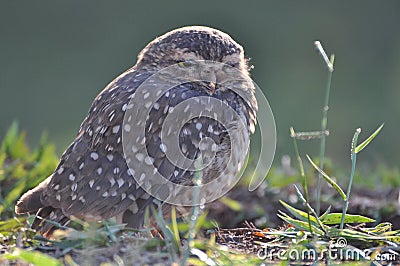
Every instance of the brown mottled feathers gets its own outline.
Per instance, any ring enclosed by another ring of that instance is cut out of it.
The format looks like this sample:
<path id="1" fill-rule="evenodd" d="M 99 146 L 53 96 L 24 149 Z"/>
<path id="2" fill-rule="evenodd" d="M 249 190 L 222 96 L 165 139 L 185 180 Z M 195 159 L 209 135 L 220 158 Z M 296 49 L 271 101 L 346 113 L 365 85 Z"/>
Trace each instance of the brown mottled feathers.
<path id="1" fill-rule="evenodd" d="M 138 185 L 133 177 L 135 170 L 128 168 L 123 151 L 122 130 L 132 130 L 124 127 L 123 121 L 130 100 L 137 89 L 146 79 L 158 70 L 181 60 L 177 56 L 184 58 L 196 56 L 205 60 L 212 60 L 221 62 L 225 60 L 238 60 L 232 64 L 242 72 L 244 76 L 248 76 L 246 60 L 243 55 L 243 49 L 227 35 L 213 29 L 202 27 L 189 27 L 170 32 L 154 40 L 140 54 L 137 64 L 109 84 L 95 99 L 75 139 L 62 156 L 59 164 L 52 175 L 35 188 L 24 194 L 18 202 L 15 209 L 17 214 L 27 213 L 36 214 L 42 218 L 52 220 L 61 224 L 68 224 L 72 216 L 82 219 L 96 221 L 116 217 L 119 222 L 125 223 L 132 227 L 141 227 L 145 208 L 153 203 L 153 198 Z M 167 159 L 161 141 L 161 130 L 169 107 L 173 107 L 187 99 L 200 96 L 209 96 L 207 85 L 192 82 L 175 86 L 161 96 L 151 110 L 146 126 L 146 148 L 149 156 L 154 160 L 153 165 L 164 177 L 176 183 L 189 183 L 194 173 L 175 166 Z M 210 179 L 219 171 L 233 150 L 227 134 L 227 129 L 217 121 L 206 117 L 198 117 L 187 122 L 177 134 L 182 154 L 192 159 L 196 157 L 201 139 L 206 137 L 212 139 L 218 147 L 215 160 L 211 166 L 213 168 L 205 178 Z M 217 91 L 211 96 L 228 104 L 244 119 L 250 133 L 255 123 L 256 102 L 251 87 L 248 92 L 254 98 L 253 102 L 245 101 L 233 91 Z M 37 218 L 31 227 L 40 230 L 43 235 L 51 236 L 55 227 Z M 134 151 L 139 154 L 144 151 Z"/>

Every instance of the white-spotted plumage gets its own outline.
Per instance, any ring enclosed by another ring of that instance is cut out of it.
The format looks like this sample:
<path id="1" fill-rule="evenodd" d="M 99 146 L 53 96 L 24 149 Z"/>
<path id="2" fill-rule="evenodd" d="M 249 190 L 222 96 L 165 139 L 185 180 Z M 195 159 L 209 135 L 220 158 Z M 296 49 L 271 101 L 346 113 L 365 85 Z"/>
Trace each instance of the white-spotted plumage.
<path id="1" fill-rule="evenodd" d="M 184 62 L 186 57 L 228 63 L 234 60 L 240 74 L 248 78 L 248 66 L 241 47 L 227 35 L 217 30 L 204 27 L 186 27 L 168 33 L 151 42 L 141 53 L 135 66 L 112 81 L 94 100 L 87 116 L 82 123 L 76 138 L 62 156 L 59 165 L 51 176 L 21 198 L 16 207 L 16 213 L 36 213 L 40 216 L 51 219 L 61 224 L 68 224 L 71 216 L 92 221 L 116 217 L 131 227 L 138 227 L 142 224 L 146 207 L 153 204 L 153 198 L 137 183 L 136 178 L 148 188 L 152 185 L 140 168 L 129 168 L 126 160 L 136 161 L 149 166 L 154 165 L 154 171 L 175 183 L 184 184 L 191 184 L 194 172 L 174 166 L 167 158 L 168 146 L 161 141 L 161 128 L 167 126 L 165 133 L 179 137 L 179 147 L 186 158 L 195 159 L 199 154 L 199 147 L 205 151 L 209 145 L 201 140 L 209 137 L 213 141 L 212 150 L 216 158 L 211 158 L 211 164 L 203 170 L 203 181 L 207 182 L 221 174 L 226 183 L 229 176 L 238 173 L 239 161 L 229 168 L 225 167 L 229 158 L 232 154 L 245 152 L 245 144 L 233 148 L 225 127 L 216 121 L 221 114 L 208 105 L 207 112 L 214 111 L 213 119 L 201 115 L 189 121 L 180 129 L 173 128 L 176 125 L 164 125 L 166 116 L 174 113 L 174 109 L 184 100 L 192 99 L 199 104 L 198 97 L 205 96 L 226 102 L 242 118 L 247 127 L 246 132 L 236 132 L 235 138 L 242 139 L 247 138 L 254 130 L 257 107 L 252 86 L 241 88 L 246 95 L 250 95 L 250 101 L 245 100 L 233 91 L 218 89 L 218 84 L 214 85 L 196 82 L 177 85 L 166 91 L 161 90 L 163 84 L 153 84 L 156 91 L 157 100 L 152 99 L 150 91 L 144 90 L 140 102 L 131 102 L 138 87 L 148 78 L 158 71 L 178 62 Z M 125 116 L 134 106 L 151 109 L 147 121 L 135 120 L 131 113 Z M 50 236 L 55 228 L 51 225 L 35 221 L 33 228 L 40 229 L 43 235 Z M 132 134 L 132 141 L 126 149 L 134 154 L 130 157 L 125 157 L 123 149 L 123 132 Z M 135 137 L 135 132 L 142 130 L 145 125 L 145 138 Z M 188 104 L 181 111 L 186 114 L 191 114 L 192 110 Z M 146 151 L 139 149 L 143 144 L 147 147 Z M 223 189 L 225 184 L 219 184 L 218 190 Z"/>

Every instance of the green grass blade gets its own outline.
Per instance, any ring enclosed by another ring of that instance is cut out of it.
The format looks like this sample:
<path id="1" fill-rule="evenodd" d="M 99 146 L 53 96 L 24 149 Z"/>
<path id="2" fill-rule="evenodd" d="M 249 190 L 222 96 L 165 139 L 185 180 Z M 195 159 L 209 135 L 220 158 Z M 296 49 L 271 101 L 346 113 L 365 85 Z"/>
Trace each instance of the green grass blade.
<path id="1" fill-rule="evenodd" d="M 318 217 L 317 213 L 315 211 L 308 202 L 303 196 L 300 191 L 297 187 L 298 186 L 294 185 L 296 192 L 299 198 L 307 208 L 308 212 L 307 214 L 308 216 L 308 220 L 309 224 L 311 227 L 312 220 L 311 222 L 311 217 L 313 217 L 322 231 L 323 231 L 326 233 L 324 226 Z M 311 228 L 310 230 L 312 230 L 313 229 L 310 227 Z M 312 216 L 313 215 L 315 216 Z"/>
<path id="2" fill-rule="evenodd" d="M 221 202 L 231 209 L 238 212 L 243 210 L 243 207 L 241 203 L 237 201 L 225 196 L 225 197 L 220 198 L 219 201 Z"/>
<path id="3" fill-rule="evenodd" d="M 295 217 L 300 220 L 304 221 L 308 221 L 308 214 L 305 212 L 297 209 L 293 207 L 285 202 L 281 200 L 279 202 Z M 310 215 L 310 220 L 314 223 L 316 223 L 316 218 Z"/>
<path id="4" fill-rule="evenodd" d="M 337 183 L 332 179 L 323 171 L 316 165 L 308 155 L 307 156 L 306 154 L 307 158 L 313 167 L 324 177 L 326 181 L 334 187 L 340 195 L 344 201 L 348 198 L 347 197 L 346 195 Z"/>
<path id="5" fill-rule="evenodd" d="M 175 206 L 172 206 L 171 211 L 171 221 L 172 225 L 171 225 L 174 238 L 175 244 L 177 245 L 179 252 L 181 251 L 180 248 L 180 239 L 178 227 L 177 223 L 176 212 Z"/>
<path id="6" fill-rule="evenodd" d="M 293 225 L 298 229 L 309 231 L 309 223 L 294 219 L 290 217 L 286 214 L 280 211 L 280 214 L 277 214 L 277 216 L 286 222 Z M 313 232 L 319 235 L 324 235 L 324 232 L 318 228 L 312 225 L 311 225 Z"/>
<path id="7" fill-rule="evenodd" d="M 176 262 L 177 260 L 177 252 L 178 248 L 175 243 L 173 233 L 166 223 L 163 217 L 161 207 L 159 204 L 158 208 L 158 212 L 152 205 L 151 208 L 152 213 L 153 211 L 153 216 L 162 232 L 165 239 L 165 243 L 167 247 L 168 251 L 168 253 L 172 262 Z"/>
<path id="8" fill-rule="evenodd" d="M 385 233 L 387 232 L 392 233 L 396 231 L 391 231 L 392 229 L 392 224 L 388 222 L 384 222 L 382 223 L 381 223 L 372 228 L 366 228 L 365 231 L 372 233 L 378 233 L 376 234 Z"/>
<path id="9" fill-rule="evenodd" d="M 302 200 L 303 204 L 307 204 L 307 201 L 300 191 L 296 185 L 293 185 L 296 191 L 296 193 L 300 200 L 301 202 Z"/>
<path id="10" fill-rule="evenodd" d="M 363 142 L 356 147 L 355 149 L 355 153 L 359 153 L 361 151 L 376 137 L 383 127 L 384 126 L 384 122 L 379 128 L 375 130 L 375 132 Z"/>
<path id="11" fill-rule="evenodd" d="M 300 175 L 302 178 L 302 184 L 304 189 L 305 195 L 305 199 L 302 195 L 297 189 L 297 193 L 301 195 L 299 196 L 305 203 L 307 207 L 309 206 L 308 201 L 309 197 L 308 196 L 308 190 L 307 179 L 305 175 L 304 168 L 300 155 L 295 135 L 296 134 L 293 127 L 290 127 L 290 135 L 293 139 L 293 143 L 296 156 L 299 166 L 299 171 Z M 312 230 L 311 221 L 312 220 L 308 219 L 309 227 L 310 232 L 313 233 Z M 308 218 L 310 215 L 310 208 L 307 208 L 307 212 Z"/>
<path id="12" fill-rule="evenodd" d="M 340 229 L 344 229 L 344 220 L 346 212 L 347 212 L 349 201 L 352 185 L 354 177 L 357 158 L 357 154 L 355 150 L 357 146 L 358 137 L 361 132 L 361 128 L 357 128 L 353 136 L 351 144 L 351 161 L 352 163 L 350 177 L 346 195 L 347 197 L 344 201 L 343 209 L 342 212 L 342 216 L 340 225 Z"/>
<path id="13" fill-rule="evenodd" d="M 359 241 L 363 241 L 371 243 L 373 242 L 390 241 L 395 242 L 399 242 L 400 240 L 400 232 L 394 232 L 397 234 L 384 235 L 366 234 L 368 233 L 361 232 L 357 230 L 349 229 L 340 229 L 333 227 L 329 227 L 329 233 L 333 236 L 344 237 L 347 239 L 353 239 Z"/>
<path id="14" fill-rule="evenodd" d="M 39 266 L 55 266 L 62 265 L 61 262 L 54 258 L 40 252 L 20 249 L 15 249 L 12 253 L 1 255 L 0 258 L 3 258 L 9 260 L 16 260 Z"/>
<path id="15" fill-rule="evenodd" d="M 323 221 L 330 212 L 331 210 L 331 204 L 326 211 L 318 218 L 322 221 Z"/>
<path id="16" fill-rule="evenodd" d="M 344 223 L 364 223 L 375 222 L 375 220 L 364 216 L 358 215 L 345 214 Z M 324 224 L 332 225 L 335 224 L 340 224 L 342 216 L 342 213 L 330 213 L 329 215 L 328 213 L 323 221 Z"/>

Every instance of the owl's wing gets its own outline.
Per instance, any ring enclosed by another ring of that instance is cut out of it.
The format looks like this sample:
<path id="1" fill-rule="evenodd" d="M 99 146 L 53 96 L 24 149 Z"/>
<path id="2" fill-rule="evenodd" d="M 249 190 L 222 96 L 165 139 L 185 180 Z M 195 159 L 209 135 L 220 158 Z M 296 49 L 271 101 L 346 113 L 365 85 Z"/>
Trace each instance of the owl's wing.
<path id="1" fill-rule="evenodd" d="M 92 105 L 88 115 L 82 124 L 75 140 L 64 153 L 58 166 L 53 174 L 47 188 L 42 192 L 41 200 L 44 205 L 49 205 L 55 208 L 60 208 L 65 216 L 74 216 L 87 219 L 93 218 L 94 220 L 110 218 L 124 211 L 129 208 L 134 213 L 138 212 L 144 202 L 149 202 L 149 195 L 144 192 L 142 188 L 138 187 L 125 161 L 122 146 L 122 125 L 126 108 L 130 95 L 134 93 L 144 76 L 138 75 L 133 69 L 119 77 L 97 96 Z"/>

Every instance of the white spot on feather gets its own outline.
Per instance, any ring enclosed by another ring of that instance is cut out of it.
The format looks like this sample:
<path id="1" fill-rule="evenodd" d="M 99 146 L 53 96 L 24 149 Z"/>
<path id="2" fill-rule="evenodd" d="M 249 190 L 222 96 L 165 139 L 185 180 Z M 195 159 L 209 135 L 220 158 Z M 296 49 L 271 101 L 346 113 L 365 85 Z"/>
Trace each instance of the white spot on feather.
<path id="1" fill-rule="evenodd" d="M 181 148 L 183 153 L 186 154 L 187 152 L 187 147 L 185 143 L 182 143 L 182 144 Z"/>
<path id="2" fill-rule="evenodd" d="M 135 170 L 131 168 L 130 167 L 127 171 L 127 172 L 129 176 L 133 176 L 135 174 Z"/>
<path id="3" fill-rule="evenodd" d="M 143 172 L 139 178 L 139 182 L 142 182 L 146 176 Z"/>
<path id="4" fill-rule="evenodd" d="M 133 201 L 137 200 L 136 199 L 133 195 L 134 194 L 129 194 L 128 198 L 132 200 Z"/>
<path id="5" fill-rule="evenodd" d="M 57 171 L 58 174 L 61 175 L 63 173 L 64 169 L 63 167 L 60 167 Z"/>
<path id="6" fill-rule="evenodd" d="M 75 175 L 71 173 L 69 176 L 69 180 L 72 181 L 76 180 L 75 179 Z M 81 166 L 83 164 L 82 162 Z M 79 168 L 80 170 L 81 168 L 81 167 Z M 83 168 L 83 165 L 82 167 Z"/>
<path id="7" fill-rule="evenodd" d="M 145 158 L 145 163 L 148 165 L 152 165 L 154 162 L 154 158 L 152 158 L 148 156 Z"/>
<path id="8" fill-rule="evenodd" d="M 142 162 L 144 159 L 144 154 L 142 153 L 137 153 L 135 156 L 138 161 Z"/>
<path id="9" fill-rule="evenodd" d="M 124 129 L 126 132 L 130 132 L 131 128 L 132 127 L 128 124 L 125 124 Z"/>
<path id="10" fill-rule="evenodd" d="M 124 182 L 125 181 L 121 178 L 119 178 L 118 180 L 117 178 L 118 187 L 121 188 L 123 186 Z"/>
<path id="11" fill-rule="evenodd" d="M 97 160 L 99 156 L 98 153 L 94 152 L 92 152 L 91 155 L 90 155 L 93 160 Z"/>
<path id="12" fill-rule="evenodd" d="M 191 105 L 187 105 L 184 110 L 183 112 L 185 113 L 189 110 L 190 106 Z"/>
<path id="13" fill-rule="evenodd" d="M 110 113 L 109 118 L 110 123 L 111 122 L 115 116 L 115 112 L 113 111 L 114 112 Z"/>
<path id="14" fill-rule="evenodd" d="M 165 153 L 167 150 L 167 148 L 165 144 L 161 143 L 160 146 L 161 151 Z"/>
<path id="15" fill-rule="evenodd" d="M 132 212 L 133 213 L 137 213 L 139 210 L 137 203 L 135 201 L 131 204 L 130 209 Z"/>
<path id="16" fill-rule="evenodd" d="M 132 149 L 131 147 L 133 153 L 136 153 L 138 150 L 136 146 L 134 145 L 132 145 Z"/>
<path id="17" fill-rule="evenodd" d="M 112 131 L 114 134 L 118 133 L 118 132 L 120 128 L 120 126 L 118 125 L 116 126 L 114 126 L 112 130 Z"/>

